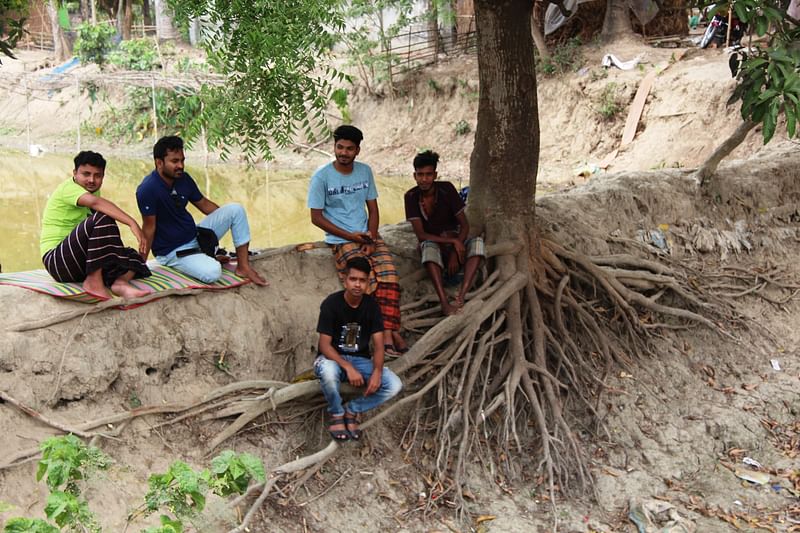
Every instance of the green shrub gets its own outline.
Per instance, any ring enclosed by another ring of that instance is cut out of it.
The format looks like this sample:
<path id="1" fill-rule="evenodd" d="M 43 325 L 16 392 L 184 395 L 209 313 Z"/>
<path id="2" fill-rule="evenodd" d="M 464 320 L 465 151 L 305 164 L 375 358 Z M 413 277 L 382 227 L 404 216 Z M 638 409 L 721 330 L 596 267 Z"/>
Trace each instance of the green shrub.
<path id="1" fill-rule="evenodd" d="M 74 54 L 78 57 L 83 64 L 94 63 L 98 64 L 101 68 L 106 64 L 107 56 L 113 47 L 113 37 L 116 32 L 112 26 L 107 24 L 100 24 L 94 25 L 87 23 L 83 23 L 77 27 L 77 38 L 73 50 Z"/>
<path id="2" fill-rule="evenodd" d="M 161 68 L 161 66 L 154 41 L 151 39 L 142 38 L 144 39 L 134 39 L 121 42 L 118 48 L 108 55 L 108 62 L 115 65 L 128 70 L 148 71 Z"/>
<path id="3" fill-rule="evenodd" d="M 455 133 L 460 136 L 468 134 L 471 130 L 469 123 L 462 119 L 456 123 L 455 128 Z"/>

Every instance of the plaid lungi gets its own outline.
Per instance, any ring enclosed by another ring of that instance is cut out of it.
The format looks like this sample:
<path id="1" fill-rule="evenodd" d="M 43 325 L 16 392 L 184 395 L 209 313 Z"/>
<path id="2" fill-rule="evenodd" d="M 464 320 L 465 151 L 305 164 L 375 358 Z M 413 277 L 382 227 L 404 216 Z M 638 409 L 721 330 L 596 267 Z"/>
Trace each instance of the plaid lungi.
<path id="1" fill-rule="evenodd" d="M 100 212 L 95 212 L 75 227 L 71 233 L 58 245 L 44 254 L 42 261 L 47 271 L 58 282 L 83 282 L 89 273 L 102 269 L 103 282 L 107 286 L 111 286 L 115 280 L 129 271 L 133 271 L 135 278 L 149 277 L 151 273 L 145 262 L 137 251 L 123 246 L 116 220 Z"/>
<path id="2" fill-rule="evenodd" d="M 338 274 L 341 282 L 344 282 L 347 260 L 356 257 L 365 257 L 370 263 L 372 269 L 369 278 L 368 294 L 373 294 L 381 309 L 384 322 L 384 329 L 396 331 L 400 329 L 400 296 L 399 277 L 395 268 L 391 253 L 382 238 L 374 241 L 375 251 L 369 257 L 361 253 L 361 243 L 350 242 L 334 245 L 332 249 Z"/>

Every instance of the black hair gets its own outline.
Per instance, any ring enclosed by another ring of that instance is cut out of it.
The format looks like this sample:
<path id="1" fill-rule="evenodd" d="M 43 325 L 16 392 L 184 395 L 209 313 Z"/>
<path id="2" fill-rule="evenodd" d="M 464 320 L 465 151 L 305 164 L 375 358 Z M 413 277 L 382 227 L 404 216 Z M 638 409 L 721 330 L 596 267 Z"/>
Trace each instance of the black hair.
<path id="1" fill-rule="evenodd" d="M 154 159 L 164 159 L 169 151 L 176 151 L 184 149 L 184 143 L 182 138 L 178 136 L 166 136 L 159 139 L 154 146 L 153 151 L 153 155 Z"/>
<path id="2" fill-rule="evenodd" d="M 357 127 L 350 125 L 341 125 L 335 129 L 333 134 L 335 142 L 343 139 L 351 141 L 359 147 L 363 137 L 363 133 Z"/>
<path id="3" fill-rule="evenodd" d="M 433 166 L 435 171 L 439 160 L 439 154 L 430 150 L 426 150 L 416 155 L 413 161 L 413 166 L 415 170 L 428 166 Z"/>
<path id="4" fill-rule="evenodd" d="M 91 151 L 80 151 L 74 159 L 74 170 L 76 170 L 82 165 L 90 165 L 104 170 L 106 166 L 106 161 L 101 154 Z"/>
<path id="5" fill-rule="evenodd" d="M 371 267 L 369 261 L 365 258 L 361 256 L 357 256 L 348 260 L 346 264 L 346 269 L 349 274 L 350 269 L 355 269 L 365 273 L 368 277 L 371 271 Z"/>

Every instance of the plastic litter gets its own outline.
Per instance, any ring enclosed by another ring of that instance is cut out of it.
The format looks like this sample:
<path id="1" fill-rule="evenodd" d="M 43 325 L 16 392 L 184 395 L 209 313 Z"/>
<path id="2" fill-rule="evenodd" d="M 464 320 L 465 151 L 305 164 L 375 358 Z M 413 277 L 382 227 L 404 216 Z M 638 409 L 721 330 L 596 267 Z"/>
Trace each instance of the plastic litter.
<path id="1" fill-rule="evenodd" d="M 614 66 L 622 70 L 632 70 L 641 62 L 642 58 L 641 54 L 628 61 L 624 61 L 612 54 L 605 54 L 601 61 L 602 66 L 607 68 L 613 66 Z"/>
<path id="2" fill-rule="evenodd" d="M 574 169 L 575 175 L 580 177 L 587 178 L 594 174 L 599 173 L 600 169 L 597 165 L 593 164 L 586 164 L 582 166 Z"/>
<path id="3" fill-rule="evenodd" d="M 770 475 L 767 473 L 747 470 L 736 468 L 734 474 L 739 478 L 754 484 L 761 485 L 765 485 L 769 483 L 770 479 Z"/>
<path id="4" fill-rule="evenodd" d="M 628 518 L 638 527 L 638 533 L 695 533 L 696 525 L 691 521 L 679 515 L 675 507 L 669 503 L 657 500 L 649 500 L 645 501 L 632 499 L 629 503 L 629 511 Z"/>
<path id="5" fill-rule="evenodd" d="M 775 371 L 781 371 L 781 369 L 779 361 L 776 359 L 772 359 L 771 358 L 770 363 L 772 367 Z"/>
<path id="6" fill-rule="evenodd" d="M 654 246 L 666 252 L 670 251 L 670 245 L 664 231 L 659 227 L 658 229 L 648 230 L 639 230 L 637 233 L 638 238 L 643 242 Z"/>
<path id="7" fill-rule="evenodd" d="M 763 466 L 757 461 L 749 457 L 744 457 L 742 460 L 743 463 L 752 466 L 756 468 L 763 468 Z"/>

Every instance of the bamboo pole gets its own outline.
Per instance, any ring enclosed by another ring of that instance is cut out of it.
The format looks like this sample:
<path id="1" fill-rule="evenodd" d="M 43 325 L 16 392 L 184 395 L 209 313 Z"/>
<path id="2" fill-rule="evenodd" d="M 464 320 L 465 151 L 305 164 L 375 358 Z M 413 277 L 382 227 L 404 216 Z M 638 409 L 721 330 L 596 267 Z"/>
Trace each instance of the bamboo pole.
<path id="1" fill-rule="evenodd" d="M 26 105 L 26 123 L 27 145 L 29 152 L 31 145 L 31 128 L 30 105 L 30 93 L 28 77 L 29 76 L 25 75 L 24 80 L 24 85 Z M 23 68 L 25 72 L 27 69 L 25 63 L 23 63 Z"/>
<path id="2" fill-rule="evenodd" d="M 730 46 L 730 40 L 732 28 L 733 10 L 733 6 L 734 2 L 731 2 L 729 7 L 728 18 L 728 23 L 726 35 L 726 48 Z"/>
<path id="3" fill-rule="evenodd" d="M 156 96 L 155 79 L 154 75 L 151 79 L 152 108 L 154 137 L 154 145 L 158 140 L 158 126 L 156 104 Z"/>
<path id="4" fill-rule="evenodd" d="M 78 109 L 76 115 L 77 120 L 76 121 L 77 152 L 81 152 L 81 106 L 78 106 Z M 76 98 L 80 97 L 80 82 L 77 76 L 75 78 Z"/>

